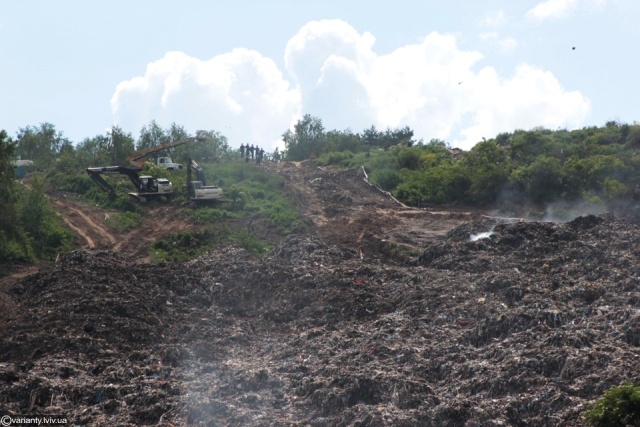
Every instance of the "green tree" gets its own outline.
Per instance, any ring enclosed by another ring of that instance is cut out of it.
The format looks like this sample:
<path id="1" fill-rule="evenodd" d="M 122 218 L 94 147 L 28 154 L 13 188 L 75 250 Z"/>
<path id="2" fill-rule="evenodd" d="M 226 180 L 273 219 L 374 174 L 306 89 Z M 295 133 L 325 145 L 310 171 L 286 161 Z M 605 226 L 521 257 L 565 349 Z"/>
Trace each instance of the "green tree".
<path id="1" fill-rule="evenodd" d="M 533 130 L 531 131 L 516 131 L 510 139 L 509 144 L 511 156 L 512 159 L 519 164 L 529 164 L 535 161 L 538 156 L 548 153 L 548 145 L 550 141 L 548 132 L 541 130 Z"/>
<path id="2" fill-rule="evenodd" d="M 581 415 L 587 426 L 598 427 L 613 427 L 640 426 L 640 385 L 634 385 L 630 383 L 626 383 L 618 387 L 614 387 L 606 391 L 603 397 L 594 404 L 587 405 L 587 410 Z"/>
<path id="3" fill-rule="evenodd" d="M 110 131 L 110 137 L 107 146 L 107 155 L 112 162 L 113 165 L 126 165 L 126 157 L 130 155 L 134 152 L 134 140 L 131 134 L 124 132 L 119 126 L 113 126 Z"/>
<path id="4" fill-rule="evenodd" d="M 510 169 L 506 151 L 497 145 L 495 141 L 490 140 L 478 143 L 469 152 L 465 152 L 462 157 L 462 164 L 467 167 L 467 175 L 470 182 L 469 193 L 470 200 L 476 203 L 483 204 L 494 202 L 507 182 L 509 177 Z"/>
<path id="5" fill-rule="evenodd" d="M 109 155 L 109 149 L 110 143 L 108 135 L 99 135 L 92 138 L 86 138 L 76 146 L 75 154 L 76 160 L 80 168 L 84 168 L 94 166 L 102 166 L 111 164 L 110 158 L 113 159 L 113 157 Z"/>
<path id="6" fill-rule="evenodd" d="M 213 131 L 199 131 L 197 138 L 190 142 L 176 147 L 174 157 L 182 162 L 186 162 L 189 157 L 199 162 L 217 162 L 232 159 L 235 155 L 229 145 L 226 137 L 219 132 Z M 175 140 L 179 140 L 184 139 L 183 134 L 175 134 Z"/>
<path id="7" fill-rule="evenodd" d="M 558 159 L 548 156 L 541 156 L 529 165 L 517 167 L 511 174 L 510 178 L 523 193 L 527 197 L 535 203 L 543 203 L 553 201 L 560 197 L 564 189 L 562 181 L 562 165 Z"/>
<path id="8" fill-rule="evenodd" d="M 149 124 L 142 127 L 136 146 L 136 150 L 144 149 L 171 142 L 171 135 L 167 132 L 153 119 Z"/>
<path id="9" fill-rule="evenodd" d="M 355 153 L 364 149 L 359 135 L 355 134 L 348 130 L 342 131 L 333 130 L 326 133 L 327 147 L 327 151 L 333 151 L 337 152 L 348 151 Z"/>
<path id="10" fill-rule="evenodd" d="M 21 193 L 18 204 L 18 215 L 21 224 L 29 239 L 31 247 L 38 258 L 49 258 L 54 255 L 58 251 L 64 249 L 69 243 L 72 237 L 71 233 L 61 227 L 56 213 L 48 203 L 44 193 L 45 181 L 36 175 L 31 181 L 30 188 L 25 188 Z"/>
<path id="11" fill-rule="evenodd" d="M 11 163 L 13 156 L 15 144 L 8 136 L 5 130 L 0 130 L 0 212 L 3 212 L 0 216 L 0 262 L 2 264 L 16 260 L 26 260 L 29 256 L 29 252 L 26 237 L 19 225 L 16 207 L 15 175 L 13 167 Z"/>
<path id="12" fill-rule="evenodd" d="M 388 128 L 383 132 L 378 131 L 374 126 L 371 127 L 363 131 L 362 140 L 363 144 L 373 148 L 374 147 L 384 148 L 386 150 L 395 145 L 403 145 L 409 147 L 413 146 L 414 142 L 413 138 L 414 132 L 408 127 L 393 130 Z"/>
<path id="13" fill-rule="evenodd" d="M 308 159 L 313 154 L 318 155 L 326 149 L 327 143 L 324 128 L 320 119 L 307 114 L 294 125 L 294 131 L 288 130 L 282 135 L 285 146 L 285 159 L 288 160 L 298 161 Z"/>
<path id="14" fill-rule="evenodd" d="M 52 166 L 55 161 L 57 156 L 62 148 L 71 144 L 69 140 L 65 138 L 62 132 L 57 132 L 54 125 L 49 123 L 43 123 L 36 127 L 28 126 L 19 130 L 16 143 L 15 154 L 23 159 L 32 160 L 37 168 L 48 168 Z"/>

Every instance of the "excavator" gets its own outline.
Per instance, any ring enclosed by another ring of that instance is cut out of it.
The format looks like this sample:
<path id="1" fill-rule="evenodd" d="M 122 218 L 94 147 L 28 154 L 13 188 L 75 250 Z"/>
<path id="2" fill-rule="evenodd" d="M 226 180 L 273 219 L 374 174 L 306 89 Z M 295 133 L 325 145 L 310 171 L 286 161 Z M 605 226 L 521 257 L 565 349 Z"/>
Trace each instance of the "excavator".
<path id="1" fill-rule="evenodd" d="M 149 200 L 158 200 L 168 202 L 173 192 L 173 186 L 171 182 L 164 178 L 155 178 L 150 176 L 138 174 L 143 169 L 138 167 L 108 166 L 106 167 L 91 167 L 86 170 L 91 179 L 103 190 L 109 193 L 109 197 L 112 201 L 116 195 L 114 187 L 107 182 L 102 176 L 104 174 L 119 174 L 126 175 L 134 185 L 137 191 L 128 194 L 141 203 L 145 203 Z"/>
<path id="2" fill-rule="evenodd" d="M 187 187 L 189 198 L 192 201 L 200 202 L 213 201 L 223 201 L 224 196 L 223 191 L 220 187 L 214 185 L 212 186 L 207 186 L 205 180 L 203 169 L 193 160 L 189 157 L 188 161 L 187 174 Z M 195 180 L 192 180 L 192 173 L 195 174 Z"/>
<path id="3" fill-rule="evenodd" d="M 115 189 L 100 175 L 107 174 L 119 174 L 126 175 L 134 185 L 137 191 L 128 194 L 143 204 L 148 200 L 155 200 L 168 201 L 173 193 L 173 185 L 169 180 L 146 175 L 142 176 L 140 174 L 146 157 L 152 154 L 163 150 L 181 145 L 194 140 L 204 140 L 208 137 L 206 131 L 197 131 L 196 136 L 139 150 L 125 159 L 132 165 L 130 167 L 122 166 L 91 167 L 86 170 L 91 179 L 103 190 L 109 193 L 109 198 L 114 199 L 116 195 Z M 166 157 L 157 158 L 157 164 L 168 169 L 180 169 L 181 165 L 173 163 L 170 158 Z"/>

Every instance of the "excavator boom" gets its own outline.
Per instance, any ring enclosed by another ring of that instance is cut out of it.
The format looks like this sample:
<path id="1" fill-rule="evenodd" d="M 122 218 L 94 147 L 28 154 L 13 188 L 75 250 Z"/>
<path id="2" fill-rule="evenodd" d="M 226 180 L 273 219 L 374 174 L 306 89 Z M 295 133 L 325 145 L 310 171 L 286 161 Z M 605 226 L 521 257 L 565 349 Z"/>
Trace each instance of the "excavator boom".
<path id="1" fill-rule="evenodd" d="M 86 171 L 91 178 L 100 188 L 109 193 L 109 198 L 114 199 L 116 195 L 115 189 L 101 176 L 104 174 L 121 174 L 126 175 L 136 188 L 136 192 L 129 193 L 130 196 L 143 203 L 148 199 L 158 199 L 167 201 L 170 197 L 173 191 L 173 187 L 171 182 L 164 178 L 155 178 L 151 176 L 140 176 L 139 172 L 143 169 L 134 167 L 110 166 L 105 167 L 95 167 L 87 168 Z"/>
<path id="2" fill-rule="evenodd" d="M 145 158 L 154 153 L 171 148 L 181 145 L 194 140 L 202 140 L 206 139 L 206 132 L 202 131 L 198 131 L 195 137 L 191 137 L 176 141 L 157 145 L 139 150 L 125 159 L 134 166 L 138 167 L 142 167 L 144 162 Z"/>

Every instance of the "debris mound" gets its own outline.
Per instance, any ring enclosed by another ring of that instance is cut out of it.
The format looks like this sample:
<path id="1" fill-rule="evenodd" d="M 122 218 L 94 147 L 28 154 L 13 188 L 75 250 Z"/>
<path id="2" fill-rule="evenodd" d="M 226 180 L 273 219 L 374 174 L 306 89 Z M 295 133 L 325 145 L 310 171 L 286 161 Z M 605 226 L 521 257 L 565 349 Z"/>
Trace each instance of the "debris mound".
<path id="1" fill-rule="evenodd" d="M 378 425 L 423 426 L 579 426 L 584 404 L 600 397 L 609 387 L 638 378 L 640 351 L 640 229 L 609 215 L 580 217 L 568 223 L 508 222 L 482 218 L 464 224 L 424 247 L 415 263 L 391 264 L 311 235 L 291 235 L 261 259 L 233 246 L 217 249 L 188 263 L 151 265 L 132 263 L 112 252 L 78 251 L 64 256 L 49 270 L 27 277 L 10 289 L 18 309 L 0 335 L 0 412 L 12 414 L 68 415 L 78 425 L 214 425 L 353 426 Z M 490 235 L 472 241 L 471 235 L 492 231 Z"/>

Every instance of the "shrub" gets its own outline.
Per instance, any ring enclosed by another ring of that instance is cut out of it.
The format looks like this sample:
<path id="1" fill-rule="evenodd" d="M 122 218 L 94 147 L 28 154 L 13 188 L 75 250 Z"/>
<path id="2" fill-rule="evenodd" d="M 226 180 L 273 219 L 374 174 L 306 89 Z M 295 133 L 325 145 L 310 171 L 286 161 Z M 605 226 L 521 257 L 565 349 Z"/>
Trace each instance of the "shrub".
<path id="1" fill-rule="evenodd" d="M 371 175 L 371 181 L 386 191 L 392 190 L 402 181 L 397 171 L 390 169 L 383 169 L 379 170 L 374 170 Z"/>
<path id="2" fill-rule="evenodd" d="M 353 152 L 347 151 L 343 151 L 341 152 L 332 152 L 324 153 L 315 161 L 317 165 L 322 165 L 320 166 L 335 164 L 342 165 L 346 163 L 355 156 Z"/>
<path id="3" fill-rule="evenodd" d="M 640 385 L 634 385 L 630 383 L 625 383 L 618 387 L 614 387 L 606 391 L 603 397 L 594 404 L 587 405 L 587 410 L 582 413 L 583 419 L 588 426 L 597 427 L 613 427 L 640 426 Z"/>
<path id="4" fill-rule="evenodd" d="M 121 232 L 127 230 L 132 229 L 138 226 L 144 221 L 144 217 L 140 214 L 135 212 L 126 212 L 122 214 L 115 214 L 108 217 L 106 221 L 107 225 Z"/>

